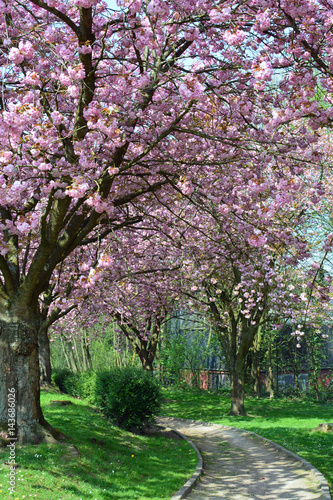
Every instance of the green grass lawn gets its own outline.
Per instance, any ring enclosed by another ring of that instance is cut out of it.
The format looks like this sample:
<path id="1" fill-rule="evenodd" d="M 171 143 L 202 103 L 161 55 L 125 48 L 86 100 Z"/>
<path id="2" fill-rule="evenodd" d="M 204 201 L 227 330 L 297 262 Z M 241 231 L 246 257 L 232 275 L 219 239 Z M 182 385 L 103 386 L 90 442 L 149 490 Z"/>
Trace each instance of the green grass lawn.
<path id="1" fill-rule="evenodd" d="M 254 432 L 275 442 L 304 458 L 321 471 L 327 480 L 333 494 L 333 432 L 327 433 L 312 430 L 321 423 L 333 422 L 333 403 L 312 403 L 298 400 L 282 399 L 273 400 L 263 399 L 254 399 L 250 398 L 246 400 L 246 409 L 249 415 L 245 417 L 232 417 L 227 414 L 230 408 L 230 397 L 213 394 L 206 391 L 198 392 L 187 392 L 172 390 L 165 390 L 163 394 L 166 399 L 161 410 L 161 415 L 206 421 L 236 427 Z"/>
<path id="2" fill-rule="evenodd" d="M 57 393 L 43 393 L 42 398 L 42 405 L 45 417 L 52 425 L 71 437 L 71 442 L 79 451 L 78 456 L 74 448 L 64 444 L 58 445 L 34 445 L 16 446 L 16 461 L 20 464 L 17 470 L 15 495 L 8 495 L 8 469 L 3 464 L 8 458 L 8 450 L 0 447 L 0 498 L 19 500 L 34 498 L 38 500 L 119 500 L 169 499 L 179 489 L 195 470 L 197 459 L 195 452 L 186 441 L 169 439 L 163 436 L 142 436 L 123 431 L 113 426 L 85 402 Z M 51 400 L 71 400 L 74 404 L 62 407 L 50 404 Z"/>

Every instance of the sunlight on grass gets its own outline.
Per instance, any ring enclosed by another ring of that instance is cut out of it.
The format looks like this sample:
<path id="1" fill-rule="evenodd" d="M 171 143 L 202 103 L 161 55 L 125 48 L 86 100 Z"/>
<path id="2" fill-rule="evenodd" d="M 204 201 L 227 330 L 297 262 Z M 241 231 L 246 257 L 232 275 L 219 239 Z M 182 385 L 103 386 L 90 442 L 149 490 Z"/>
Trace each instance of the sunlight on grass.
<path id="1" fill-rule="evenodd" d="M 8 495 L 8 469 L 3 464 L 7 459 L 8 451 L 4 448 L 0 448 L 0 482 L 1 498 L 51 500 L 136 500 L 168 498 L 183 485 L 195 470 L 197 460 L 195 452 L 186 441 L 169 439 L 163 436 L 142 436 L 130 433 L 113 426 L 92 408 L 82 401 L 61 394 L 47 393 L 42 395 L 42 404 L 45 417 L 52 425 L 71 437 L 70 444 L 17 446 L 16 455 L 19 466 L 17 470 L 15 495 Z M 73 403 L 66 406 L 51 405 L 51 400 L 67 400 Z"/>
<path id="2" fill-rule="evenodd" d="M 333 403 L 311 403 L 299 400 L 279 399 L 275 400 L 247 398 L 246 402 L 247 416 L 243 417 L 233 417 L 228 415 L 230 407 L 230 398 L 226 395 L 221 396 L 205 391 L 198 391 L 194 392 L 174 390 L 164 390 L 165 401 L 161 410 L 161 415 L 211 422 L 252 431 L 277 443 L 304 458 L 321 471 L 327 480 L 333 494 L 333 432 L 323 432 L 313 431 L 320 423 L 333 422 Z"/>

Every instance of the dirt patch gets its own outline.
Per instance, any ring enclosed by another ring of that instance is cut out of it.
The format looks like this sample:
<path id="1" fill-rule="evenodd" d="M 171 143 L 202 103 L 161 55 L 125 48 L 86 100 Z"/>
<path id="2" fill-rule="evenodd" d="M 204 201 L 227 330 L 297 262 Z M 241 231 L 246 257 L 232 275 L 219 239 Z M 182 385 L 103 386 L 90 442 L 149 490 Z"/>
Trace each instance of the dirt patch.
<path id="1" fill-rule="evenodd" d="M 333 432 L 333 423 L 321 423 L 323 424 L 319 424 L 318 427 L 314 428 L 313 431 L 329 432 Z"/>
<path id="2" fill-rule="evenodd" d="M 151 426 L 147 426 L 142 429 L 142 434 L 148 436 L 161 436 L 176 440 L 178 440 L 182 439 L 177 432 L 174 432 L 171 428 L 160 425 L 154 424 L 149 425 Z"/>
<path id="3" fill-rule="evenodd" d="M 48 404 L 56 406 L 67 406 L 75 404 L 68 400 L 53 400 Z"/>

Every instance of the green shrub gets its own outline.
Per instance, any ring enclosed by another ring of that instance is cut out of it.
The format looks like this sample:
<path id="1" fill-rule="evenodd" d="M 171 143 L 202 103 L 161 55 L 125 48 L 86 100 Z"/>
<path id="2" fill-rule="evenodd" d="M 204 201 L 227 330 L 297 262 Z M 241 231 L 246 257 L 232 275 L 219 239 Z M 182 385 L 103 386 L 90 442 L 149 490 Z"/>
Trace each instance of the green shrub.
<path id="1" fill-rule="evenodd" d="M 152 374 L 139 368 L 129 367 L 118 369 L 114 369 L 109 372 L 98 372 L 95 387 L 95 402 L 102 410 L 105 415 L 115 420 L 118 426 L 128 429 L 135 427 L 140 428 L 145 424 L 150 423 L 158 411 L 160 406 L 161 394 L 160 386 L 157 380 L 153 378 Z"/>
<path id="2" fill-rule="evenodd" d="M 91 403 L 95 401 L 95 391 L 96 373 L 92 371 L 88 371 L 79 373 L 74 373 L 69 370 L 64 369 L 53 373 L 52 379 L 62 392 L 66 393 L 75 397 L 86 399 Z"/>
<path id="3" fill-rule="evenodd" d="M 85 399 L 90 403 L 95 403 L 95 394 L 96 388 L 95 390 L 96 382 L 96 372 L 92 371 L 87 371 L 80 373 L 77 388 L 79 397 Z"/>
<path id="4" fill-rule="evenodd" d="M 66 392 L 65 387 L 65 383 L 66 379 L 73 373 L 68 369 L 60 369 L 62 370 L 57 370 L 52 372 L 51 380 L 52 378 L 52 380 L 58 387 L 62 392 Z"/>
<path id="5" fill-rule="evenodd" d="M 74 397 L 81 397 L 80 390 L 80 374 L 78 373 L 70 373 L 64 380 L 63 384 L 64 386 L 64 392 Z"/>
<path id="6" fill-rule="evenodd" d="M 90 403 L 94 403 L 107 417 L 114 419 L 119 426 L 127 429 L 135 427 L 140 428 L 145 424 L 150 423 L 160 408 L 161 392 L 159 382 L 153 378 L 152 374 L 139 368 L 129 367 L 97 372 L 89 371 L 76 374 L 67 370 L 58 371 L 53 374 L 53 380 L 58 386 L 60 390 L 72 396 L 87 399 Z"/>

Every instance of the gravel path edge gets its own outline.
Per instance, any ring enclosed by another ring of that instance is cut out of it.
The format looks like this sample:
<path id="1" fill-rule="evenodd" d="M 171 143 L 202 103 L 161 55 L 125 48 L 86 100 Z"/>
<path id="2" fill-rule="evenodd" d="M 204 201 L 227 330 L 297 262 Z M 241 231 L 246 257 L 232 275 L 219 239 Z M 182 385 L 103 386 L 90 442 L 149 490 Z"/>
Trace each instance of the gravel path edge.
<path id="1" fill-rule="evenodd" d="M 182 487 L 182 488 L 175 493 L 171 498 L 171 500 L 180 500 L 186 497 L 188 493 L 192 490 L 194 486 L 203 472 L 203 459 L 200 452 L 197 447 L 189 438 L 173 428 L 173 431 L 190 444 L 197 454 L 198 460 L 195 472 L 191 476 Z"/>

